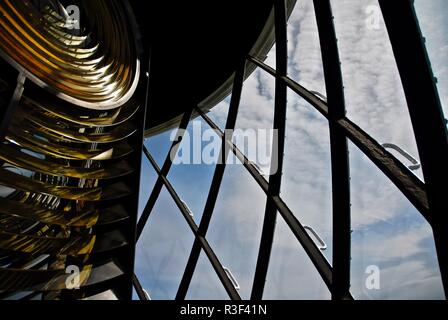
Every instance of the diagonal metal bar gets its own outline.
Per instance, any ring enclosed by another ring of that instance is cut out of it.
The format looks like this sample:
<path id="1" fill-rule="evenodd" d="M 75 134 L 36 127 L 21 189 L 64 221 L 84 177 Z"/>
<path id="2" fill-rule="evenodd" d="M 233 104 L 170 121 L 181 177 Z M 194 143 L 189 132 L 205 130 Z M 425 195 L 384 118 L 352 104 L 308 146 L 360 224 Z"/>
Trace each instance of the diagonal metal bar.
<path id="1" fill-rule="evenodd" d="M 178 208 L 186 220 L 192 231 L 197 238 L 200 243 L 202 248 L 206 254 L 229 296 L 233 300 L 240 300 L 241 298 L 230 280 L 226 274 L 222 265 L 206 239 L 198 234 L 199 229 L 194 220 L 190 214 L 179 196 L 169 181 L 166 176 L 163 175 L 159 167 L 147 148 L 144 145 L 143 149 L 144 153 L 156 172 L 163 180 L 164 185 L 176 204 Z"/>
<path id="2" fill-rule="evenodd" d="M 140 300 L 148 300 L 148 299 L 140 282 L 135 274 L 134 273 L 132 279 L 133 285 Z"/>
<path id="3" fill-rule="evenodd" d="M 311 261 L 315 266 L 328 288 L 331 290 L 332 286 L 332 268 L 328 262 L 304 228 L 281 198 L 278 196 L 274 196 L 269 193 L 269 185 L 265 178 L 260 173 L 249 159 L 233 144 L 232 140 L 224 136 L 224 134 L 214 122 L 200 110 L 196 110 L 201 116 L 210 126 L 225 142 L 235 155 L 243 164 L 268 197 L 272 200 L 278 211 L 286 222 L 295 236 L 304 248 Z"/>
<path id="4" fill-rule="evenodd" d="M 228 149 L 223 139 L 219 157 L 222 161 L 216 165 L 212 181 L 207 199 L 199 227 L 198 234 L 200 236 L 205 237 L 208 229 L 216 202 L 221 184 L 224 174 L 228 152 Z M 237 68 L 235 74 L 231 100 L 226 125 L 226 130 L 232 130 L 234 129 L 238 112 L 244 79 L 246 60 L 244 59 Z M 197 262 L 199 258 L 201 249 L 200 238 L 196 238 L 184 273 L 176 297 L 177 300 L 184 300 L 186 296 Z"/>
<path id="5" fill-rule="evenodd" d="M 412 0 L 390 1 L 379 0 L 379 2 L 391 43 L 404 90 L 418 148 L 427 190 L 429 206 L 429 213 L 431 218 L 440 269 L 446 297 L 448 298 L 448 203 L 446 199 L 446 184 L 448 180 L 448 135 L 441 104 L 434 77 Z"/>
<path id="6" fill-rule="evenodd" d="M 345 117 L 335 121 L 336 125 L 341 128 L 345 136 L 351 140 L 397 187 L 407 198 L 421 213 L 426 220 L 431 223 L 432 215 L 429 210 L 425 184 L 421 181 L 400 161 L 382 147 L 376 140 L 347 118 Z M 329 113 L 327 103 L 305 88 L 288 77 L 282 77 L 283 81 L 295 92 L 314 107 L 319 112 L 330 121 Z M 257 65 L 272 75 L 275 75 L 275 70 L 265 64 L 261 61 L 253 57 L 249 57 L 249 60 Z"/>
<path id="7" fill-rule="evenodd" d="M 332 174 L 333 234 L 333 264 L 333 280 L 332 299 L 344 299 L 350 296 L 351 230 L 350 192 L 349 163 L 347 139 L 342 129 L 335 122 L 345 117 L 345 103 L 343 82 L 336 35 L 330 0 L 314 0 L 314 4 L 317 24 L 319 34 L 327 96 L 329 124 L 331 156 Z"/>
<path id="8" fill-rule="evenodd" d="M 172 157 L 176 154 L 179 147 L 182 139 L 191 117 L 193 108 L 185 112 L 181 120 L 178 131 L 176 136 L 177 140 L 173 141 L 173 142 L 162 167 L 161 171 L 165 177 L 167 175 L 172 165 Z M 138 241 L 146 223 L 158 198 L 163 186 L 163 179 L 159 176 L 156 182 L 139 220 L 137 224 L 137 232 L 136 237 L 137 241 Z"/>
<path id="9" fill-rule="evenodd" d="M 287 24 L 285 0 L 275 0 L 274 5 L 276 48 L 276 66 L 277 70 L 275 82 L 275 106 L 273 127 L 277 132 L 278 139 L 274 139 L 274 143 L 272 147 L 271 170 L 275 167 L 277 168 L 276 172 L 270 175 L 269 181 L 268 192 L 273 196 L 279 196 L 281 187 L 281 181 L 282 177 L 285 140 L 286 114 L 287 100 L 287 86 L 279 77 L 287 75 Z M 267 197 L 261 238 L 251 295 L 251 299 L 256 300 L 262 300 L 267 272 L 273 243 L 277 213 L 277 209 L 272 198 Z"/>

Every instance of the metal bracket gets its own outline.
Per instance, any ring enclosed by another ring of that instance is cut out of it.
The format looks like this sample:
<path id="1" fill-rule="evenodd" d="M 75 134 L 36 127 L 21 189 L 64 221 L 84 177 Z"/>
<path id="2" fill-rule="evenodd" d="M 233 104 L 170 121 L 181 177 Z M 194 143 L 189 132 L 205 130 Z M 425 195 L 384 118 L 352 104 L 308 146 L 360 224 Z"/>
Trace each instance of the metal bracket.
<path id="1" fill-rule="evenodd" d="M 193 213 L 185 201 L 181 200 L 182 203 L 184 207 L 192 218 L 194 216 Z"/>
<path id="2" fill-rule="evenodd" d="M 223 268 L 223 269 L 232 283 L 236 290 L 240 290 L 240 286 L 236 279 L 233 275 L 231 271 L 228 268 L 224 267 Z"/>
<path id="3" fill-rule="evenodd" d="M 406 151 L 400 147 L 392 143 L 385 143 L 381 145 L 386 149 L 392 149 L 396 151 L 413 164 L 408 166 L 409 170 L 414 171 L 420 169 L 421 165 L 419 161 Z"/>
<path id="4" fill-rule="evenodd" d="M 322 251 L 326 250 L 327 248 L 327 246 L 323 239 L 319 236 L 319 235 L 312 227 L 308 226 L 304 225 L 306 226 L 303 226 L 305 230 L 307 230 L 314 236 L 318 243 L 318 248 Z"/>

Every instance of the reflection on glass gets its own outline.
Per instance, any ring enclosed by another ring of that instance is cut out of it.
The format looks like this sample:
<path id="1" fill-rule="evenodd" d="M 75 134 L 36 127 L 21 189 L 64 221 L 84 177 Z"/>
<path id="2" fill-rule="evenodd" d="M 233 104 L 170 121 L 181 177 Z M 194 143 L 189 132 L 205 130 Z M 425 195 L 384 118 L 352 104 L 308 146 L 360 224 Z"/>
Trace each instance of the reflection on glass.
<path id="1" fill-rule="evenodd" d="M 210 244 L 223 265 L 229 268 L 239 284 L 241 288 L 239 293 L 243 299 L 249 299 L 253 282 L 261 236 L 266 199 L 266 195 L 243 166 L 235 164 L 227 167 L 220 192 L 207 235 Z"/>
<path id="2" fill-rule="evenodd" d="M 351 291 L 355 299 L 444 299 L 442 284 L 433 239 L 431 228 L 421 215 L 379 169 L 374 166 L 354 145 L 350 144 L 352 219 L 352 230 Z"/>
<path id="3" fill-rule="evenodd" d="M 168 299 L 174 299 L 184 271 L 193 242 L 194 237 L 186 222 L 168 192 L 164 188 L 161 193 L 152 213 L 137 244 L 135 272 L 143 288 L 146 289 L 153 300 Z"/>
<path id="4" fill-rule="evenodd" d="M 207 114 L 207 115 L 222 131 L 223 129 L 224 131 L 226 122 L 230 104 L 231 99 L 231 95 L 227 97 L 222 101 L 211 109 Z"/>
<path id="5" fill-rule="evenodd" d="M 270 169 L 271 157 L 272 140 L 274 136 L 273 126 L 274 110 L 275 86 L 275 78 L 258 67 L 244 83 L 236 125 L 233 140 L 235 144 L 248 158 L 251 161 L 258 165 L 262 172 L 268 174 Z M 232 163 L 237 162 L 233 156 Z"/>
<path id="6" fill-rule="evenodd" d="M 422 33 L 426 40 L 426 46 L 434 74 L 438 81 L 437 84 L 442 104 L 445 116 L 446 118 L 448 115 L 448 24 L 446 21 L 446 14 L 448 11 L 448 2 L 445 0 L 434 0 L 430 1 L 424 0 L 415 0 L 414 4 Z"/>
<path id="7" fill-rule="evenodd" d="M 292 91 L 288 91 L 288 103 L 287 114 L 284 165 L 281 196 L 302 224 L 310 226 L 317 232 L 327 245 L 327 249 L 322 252 L 330 262 L 332 258 L 332 196 L 330 142 L 328 121 L 311 106 Z"/>
<path id="8" fill-rule="evenodd" d="M 138 219 L 141 215 L 149 198 L 154 186 L 157 179 L 157 174 L 153 167 L 146 156 L 142 154 L 141 172 L 140 181 L 139 207 L 138 212 Z"/>
<path id="9" fill-rule="evenodd" d="M 198 118 L 190 122 L 184 137 L 179 148 L 178 156 L 173 163 L 173 165 L 168 175 L 168 179 L 180 197 L 186 204 L 193 215 L 195 222 L 199 225 L 202 215 L 212 179 L 221 146 L 221 139 L 208 125 L 202 118 Z"/>
<path id="10" fill-rule="evenodd" d="M 332 0 L 332 4 L 341 62 L 345 91 L 347 113 L 348 117 L 375 138 L 380 144 L 391 143 L 396 145 L 405 150 L 419 161 L 419 155 L 417 149 L 406 101 L 395 59 L 379 5 L 368 1 L 350 0 Z M 394 153 L 405 165 L 409 165 L 408 161 L 401 156 Z M 418 169 L 414 173 L 423 179 L 422 170 Z"/>
<path id="11" fill-rule="evenodd" d="M 186 296 L 186 300 L 229 300 L 229 297 L 218 277 L 209 260 L 205 253 L 202 251 L 198 260 L 198 262 L 194 273 Z"/>
<path id="12" fill-rule="evenodd" d="M 331 298 L 330 292 L 316 269 L 295 236 L 284 221 L 282 217 L 278 216 L 272 251 L 263 298 L 267 300 L 306 300 L 310 299 L 323 300 L 327 300 Z"/>
<path id="13" fill-rule="evenodd" d="M 159 166 L 162 167 L 168 153 L 172 144 L 172 142 L 170 138 L 172 133 L 174 135 L 173 131 L 177 133 L 177 128 L 171 129 L 155 135 L 145 138 L 144 143 Z"/>
<path id="14" fill-rule="evenodd" d="M 318 32 L 313 3 L 313 0 L 302 0 L 296 2 L 294 9 L 288 21 L 288 76 L 305 87 L 310 90 L 319 92 L 325 95 L 325 83 L 323 73 L 322 59 Z"/>

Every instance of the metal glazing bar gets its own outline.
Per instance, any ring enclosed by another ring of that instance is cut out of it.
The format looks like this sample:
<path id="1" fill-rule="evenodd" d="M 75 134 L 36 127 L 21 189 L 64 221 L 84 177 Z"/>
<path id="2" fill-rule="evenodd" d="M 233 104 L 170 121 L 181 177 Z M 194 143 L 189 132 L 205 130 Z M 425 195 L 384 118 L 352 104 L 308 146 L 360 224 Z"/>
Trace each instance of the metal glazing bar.
<path id="1" fill-rule="evenodd" d="M 284 0 L 276 0 L 274 4 L 275 27 L 276 47 L 276 66 L 277 70 L 275 82 L 275 106 L 273 127 L 277 132 L 278 138 L 272 146 L 272 161 L 277 161 L 277 165 L 271 164 L 271 168 L 275 166 L 277 170 L 274 174 L 270 175 L 269 181 L 268 192 L 273 196 L 279 196 L 280 193 L 283 165 L 285 138 L 287 95 L 287 86 L 279 77 L 287 75 L 287 27 L 286 8 Z M 277 212 L 277 209 L 272 199 L 267 197 L 260 245 L 251 294 L 251 299 L 258 300 L 262 299 L 274 236 Z"/>
<path id="2" fill-rule="evenodd" d="M 392 1 L 379 0 L 380 5 L 402 82 L 418 148 L 427 191 L 430 213 L 441 274 L 446 297 L 448 297 L 448 203 L 446 199 L 446 184 L 448 180 L 448 170 L 446 166 L 448 162 L 448 136 L 440 100 L 430 63 L 413 4 L 412 0 Z"/>
<path id="3" fill-rule="evenodd" d="M 176 192 L 171 184 L 168 180 L 166 176 L 163 175 L 155 160 L 145 146 L 144 146 L 143 150 L 147 158 L 151 164 L 158 175 L 158 176 L 162 178 L 165 186 L 168 191 L 196 237 L 197 237 L 203 249 L 210 261 L 212 265 L 223 285 L 230 298 L 234 300 L 239 300 L 241 299 L 233 285 L 226 276 L 225 270 L 213 251 L 208 242 L 205 238 L 199 235 L 198 231 L 199 229 L 194 220 L 191 211 L 187 209 L 186 205 L 181 199 Z"/>
<path id="4" fill-rule="evenodd" d="M 335 121 L 337 125 L 341 128 L 344 134 L 348 138 L 388 177 L 407 198 L 421 213 L 427 221 L 431 223 L 431 214 L 429 210 L 425 184 L 409 171 L 405 165 L 390 153 L 385 150 L 379 143 L 359 127 L 347 118 L 345 117 Z M 329 113 L 327 103 L 296 82 L 287 77 L 281 77 L 290 88 L 315 108 L 319 112 L 330 121 Z M 275 70 L 265 64 L 261 61 L 253 57 L 249 57 L 249 60 L 257 65 L 275 77 Z"/>
<path id="5" fill-rule="evenodd" d="M 350 184 L 349 160 L 347 139 L 342 129 L 335 123 L 346 115 L 343 82 L 336 36 L 330 0 L 314 0 L 314 4 L 317 24 L 319 34 L 327 96 L 329 124 L 331 156 L 332 173 L 333 235 L 333 264 L 333 287 L 331 291 L 333 299 L 341 299 L 350 298 L 351 236 Z"/>
<path id="6" fill-rule="evenodd" d="M 269 185 L 265 178 L 261 175 L 257 169 L 237 147 L 233 143 L 229 138 L 224 136 L 224 134 L 214 122 L 200 110 L 196 110 L 211 127 L 226 143 L 235 155 L 243 164 L 268 197 L 272 199 L 279 212 L 287 223 L 291 230 L 302 245 L 321 276 L 328 287 L 331 291 L 332 275 L 332 268 L 320 250 L 306 231 L 301 223 L 297 219 L 292 212 L 279 196 L 273 196 L 269 193 L 268 188 Z"/>
<path id="7" fill-rule="evenodd" d="M 140 282 L 135 274 L 134 273 L 132 279 L 133 285 L 140 300 L 148 300 L 148 299 Z"/>
<path id="8" fill-rule="evenodd" d="M 205 237 L 217 199 L 220 187 L 224 174 L 228 152 L 229 151 L 226 147 L 226 143 L 222 139 L 222 144 L 218 160 L 219 159 L 223 161 L 217 164 L 215 170 L 207 199 L 199 227 L 198 234 L 200 236 Z M 232 90 L 232 94 L 228 116 L 226 124 L 226 130 L 232 130 L 234 129 L 238 112 L 244 79 L 246 60 L 244 59 L 237 67 Z M 199 258 L 201 249 L 200 238 L 197 237 L 194 242 L 187 265 L 180 284 L 176 297 L 177 300 L 184 300 L 186 296 L 197 262 Z"/>
<path id="9" fill-rule="evenodd" d="M 172 162 L 171 156 L 176 154 L 183 136 L 190 120 L 193 108 L 185 112 L 181 121 L 179 127 L 177 135 L 177 140 L 173 142 L 165 160 L 161 170 L 161 171 L 165 177 L 171 168 Z M 149 217 L 163 187 L 163 180 L 160 175 L 156 182 L 146 205 L 138 222 L 137 227 L 137 240 L 138 240 Z"/>
<path id="10" fill-rule="evenodd" d="M 128 236 L 129 247 L 124 251 L 122 251 L 121 260 L 126 261 L 124 270 L 125 272 L 122 288 L 114 291 L 118 299 L 132 300 L 132 284 L 135 266 L 136 248 L 138 238 L 137 231 L 138 213 L 141 179 L 142 157 L 142 149 L 137 146 L 143 146 L 144 140 L 144 130 L 147 118 L 146 115 L 148 107 L 149 79 L 144 76 L 145 71 L 150 73 L 151 61 L 151 47 L 149 47 L 148 54 L 143 59 L 147 64 L 140 76 L 140 82 L 145 84 L 145 90 L 142 89 L 139 94 L 144 103 L 144 107 L 139 109 L 135 115 L 135 122 L 139 124 L 137 133 L 131 138 L 130 144 L 138 147 L 131 156 L 134 158 L 134 166 L 139 169 L 132 174 L 131 179 L 135 191 L 126 206 L 128 210 L 132 213 L 126 225 Z"/>

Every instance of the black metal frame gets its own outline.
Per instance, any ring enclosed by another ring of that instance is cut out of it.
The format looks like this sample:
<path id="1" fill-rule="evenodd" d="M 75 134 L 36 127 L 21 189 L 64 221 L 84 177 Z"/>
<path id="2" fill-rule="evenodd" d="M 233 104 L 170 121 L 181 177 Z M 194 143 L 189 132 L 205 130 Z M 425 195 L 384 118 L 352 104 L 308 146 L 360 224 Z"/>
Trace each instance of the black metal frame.
<path id="1" fill-rule="evenodd" d="M 287 95 L 287 87 L 285 83 L 281 81 L 280 76 L 287 76 L 287 22 L 285 1 L 275 1 L 274 7 L 276 46 L 276 65 L 277 73 L 275 79 L 275 100 L 274 123 L 274 130 L 277 130 L 278 139 L 273 141 L 277 143 L 272 146 L 272 153 L 278 156 L 272 158 L 277 160 L 277 171 L 269 179 L 268 191 L 270 195 L 279 197 L 280 193 L 283 168 L 283 164 L 285 141 L 286 119 Z M 251 295 L 251 299 L 258 300 L 262 299 L 274 236 L 277 211 L 275 204 L 272 198 L 268 197 L 266 205 L 262 232 L 260 246 Z"/>
<path id="2" fill-rule="evenodd" d="M 302 246 L 324 281 L 332 295 L 332 299 L 352 299 L 350 292 L 350 183 L 347 139 L 353 142 L 397 187 L 417 209 L 433 228 L 445 293 L 448 293 L 448 230 L 447 203 L 444 199 L 444 186 L 448 178 L 448 144 L 447 131 L 435 83 L 411 0 L 395 1 L 379 0 L 401 76 L 416 137 L 426 183 L 422 182 L 403 164 L 369 135 L 346 117 L 343 84 L 330 0 L 314 0 L 314 4 L 321 46 L 328 101 L 326 102 L 287 76 L 287 49 L 285 0 L 274 0 L 274 6 L 277 48 L 277 71 L 253 56 L 248 56 L 247 60 L 276 78 L 274 126 L 278 131 L 278 144 L 272 147 L 279 154 L 278 172 L 270 176 L 269 183 L 225 133 L 199 108 L 186 112 L 178 128 L 185 129 L 194 110 L 222 139 L 220 157 L 223 161 L 217 164 L 204 211 L 199 227 L 195 223 L 167 178 L 171 163 L 169 154 L 161 170 L 146 148 L 144 152 L 158 175 L 158 179 L 139 222 L 137 232 L 140 235 L 164 184 L 195 235 L 195 241 L 175 299 L 181 300 L 185 299 L 201 250 L 205 252 L 228 294 L 231 299 L 237 300 L 241 299 L 206 239 L 207 230 L 211 219 L 225 169 L 225 162 L 229 149 L 237 157 L 265 193 L 267 198 L 262 235 L 251 297 L 258 300 L 262 299 L 265 280 L 270 258 L 277 210 Z M 329 121 L 332 174 L 333 202 L 333 259 L 331 266 L 297 218 L 279 195 L 280 191 L 286 120 L 286 96 L 288 88 L 305 100 Z M 232 96 L 226 129 L 233 129 L 235 125 L 243 83 L 246 60 L 236 68 Z M 133 281 L 140 299 L 145 296 L 137 278 Z M 178 147 L 178 141 L 173 143 L 172 150 Z"/>
<path id="3" fill-rule="evenodd" d="M 219 157 L 220 161 L 216 166 L 211 185 L 199 227 L 198 232 L 199 237 L 196 237 L 193 246 L 182 280 L 180 284 L 176 299 L 185 299 L 196 265 L 200 255 L 202 241 L 205 237 L 210 223 L 224 174 L 228 152 L 228 150 L 223 139 Z M 233 130 L 235 126 L 242 90 L 244 78 L 245 64 L 245 60 L 243 60 L 235 73 L 234 83 L 232 92 L 232 96 L 230 104 L 229 112 L 226 124 L 226 129 Z M 230 288 L 224 283 L 226 289 L 232 299 L 238 299 L 240 298 L 236 290 L 229 291 Z M 220 279 L 223 275 L 226 281 L 230 281 L 227 276 L 228 275 L 218 273 Z M 234 289 L 233 285 L 230 286 Z"/>
<path id="4" fill-rule="evenodd" d="M 448 178 L 448 171 L 446 167 L 448 162 L 448 154 L 447 129 L 438 92 L 436 86 L 436 80 L 433 74 L 412 1 L 399 1 L 393 5 L 389 1 L 379 0 L 401 78 L 413 127 L 420 156 L 427 194 L 429 209 L 441 273 L 446 295 L 448 295 L 448 204 L 446 200 L 446 190 L 445 185 Z M 400 16 L 399 22 L 394 18 Z"/>
<path id="5" fill-rule="evenodd" d="M 329 123 L 331 157 L 333 201 L 333 286 L 332 294 L 334 299 L 342 299 L 350 297 L 350 270 L 351 228 L 350 193 L 349 160 L 347 139 L 343 132 L 334 122 L 345 117 L 345 109 L 344 90 L 336 35 L 331 7 L 329 0 L 320 1 L 314 0 L 314 5 L 318 30 L 319 34 L 327 96 Z"/>

